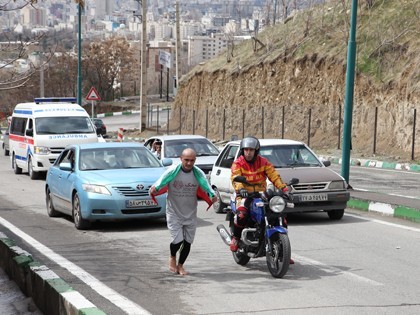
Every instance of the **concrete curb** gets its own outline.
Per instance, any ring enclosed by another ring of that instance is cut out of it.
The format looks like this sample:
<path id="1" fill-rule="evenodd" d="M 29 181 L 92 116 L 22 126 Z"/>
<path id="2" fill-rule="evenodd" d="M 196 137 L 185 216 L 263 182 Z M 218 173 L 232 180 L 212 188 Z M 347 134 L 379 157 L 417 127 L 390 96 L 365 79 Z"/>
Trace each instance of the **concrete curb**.
<path id="1" fill-rule="evenodd" d="M 6 236 L 4 233 L 0 232 L 0 266 L 17 285 L 26 296 L 31 297 L 40 311 L 45 314 L 57 314 L 62 315 L 66 314 L 77 315 L 102 315 L 106 314 L 72 288 L 56 274 L 46 266 L 34 261 L 32 255 L 19 247 L 15 245 L 14 241 Z"/>
<path id="2" fill-rule="evenodd" d="M 408 220 L 415 222 L 420 223 L 420 209 L 413 208 L 405 206 L 393 204 L 378 202 L 367 200 L 361 198 L 357 198 L 351 197 L 349 201 L 347 202 L 347 206 L 350 208 L 361 210 L 369 212 L 376 212 L 385 215 L 391 216 Z"/>
<path id="3" fill-rule="evenodd" d="M 139 111 L 124 111 L 120 112 L 115 112 L 107 113 L 97 114 L 96 117 L 99 118 L 114 116 L 129 115 L 134 114 L 138 114 L 141 112 Z"/>
<path id="4" fill-rule="evenodd" d="M 395 162 L 388 162 L 376 160 L 366 159 L 359 159 L 353 158 L 355 159 L 350 159 L 350 165 L 355 166 L 369 167 L 378 168 L 388 169 L 403 170 L 409 171 L 420 172 L 420 164 L 401 163 Z M 328 160 L 335 164 L 342 164 L 342 159 L 337 157 L 329 156 L 319 156 L 321 160 Z"/>

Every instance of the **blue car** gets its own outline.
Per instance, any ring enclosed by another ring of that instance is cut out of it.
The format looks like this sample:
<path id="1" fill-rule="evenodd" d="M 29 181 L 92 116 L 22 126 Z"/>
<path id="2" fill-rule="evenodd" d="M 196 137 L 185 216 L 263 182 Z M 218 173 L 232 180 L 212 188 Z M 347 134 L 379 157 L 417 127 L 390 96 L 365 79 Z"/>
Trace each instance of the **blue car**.
<path id="1" fill-rule="evenodd" d="M 55 162 L 48 170 L 45 189 L 47 212 L 50 217 L 58 216 L 62 213 L 72 216 L 76 228 L 80 230 L 89 228 L 92 221 L 101 220 L 111 220 L 139 218 L 150 219 L 164 218 L 166 214 L 166 195 L 156 196 L 157 205 L 149 195 L 149 190 L 152 185 L 173 161 L 166 159 L 160 161 L 145 147 L 138 143 L 113 142 L 89 143 L 69 146 L 61 153 Z"/>

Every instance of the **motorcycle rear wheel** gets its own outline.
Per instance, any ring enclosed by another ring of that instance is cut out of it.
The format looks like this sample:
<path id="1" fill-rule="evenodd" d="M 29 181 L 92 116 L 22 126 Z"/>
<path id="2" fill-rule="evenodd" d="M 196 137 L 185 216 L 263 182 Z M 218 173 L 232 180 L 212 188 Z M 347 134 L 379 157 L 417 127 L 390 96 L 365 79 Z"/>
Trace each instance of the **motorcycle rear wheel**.
<path id="1" fill-rule="evenodd" d="M 267 251 L 266 256 L 267 265 L 270 272 L 273 277 L 278 278 L 282 278 L 287 272 L 289 268 L 291 255 L 291 248 L 289 239 L 287 234 L 277 234 L 274 236 L 272 236 L 271 240 L 272 248 L 272 252 Z"/>

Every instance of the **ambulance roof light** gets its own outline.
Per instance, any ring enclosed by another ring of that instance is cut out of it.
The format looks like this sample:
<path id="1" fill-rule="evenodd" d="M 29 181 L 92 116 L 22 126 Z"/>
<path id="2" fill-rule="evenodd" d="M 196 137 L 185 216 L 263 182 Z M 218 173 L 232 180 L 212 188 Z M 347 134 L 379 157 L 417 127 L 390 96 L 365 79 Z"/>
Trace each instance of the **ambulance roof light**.
<path id="1" fill-rule="evenodd" d="M 77 102 L 77 99 L 74 97 L 47 97 L 45 98 L 34 98 L 34 102 L 37 104 L 42 103 L 56 103 L 60 102 L 75 103 Z"/>

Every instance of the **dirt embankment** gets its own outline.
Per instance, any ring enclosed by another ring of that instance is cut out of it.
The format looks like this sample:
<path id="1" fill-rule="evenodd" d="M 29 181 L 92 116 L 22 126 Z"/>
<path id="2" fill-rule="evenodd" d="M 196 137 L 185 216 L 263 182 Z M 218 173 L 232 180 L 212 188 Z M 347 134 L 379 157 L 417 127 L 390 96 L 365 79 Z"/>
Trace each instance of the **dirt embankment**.
<path id="1" fill-rule="evenodd" d="M 180 112 L 182 133 L 192 132 L 192 121 L 194 120 L 194 132 L 205 135 L 206 119 L 210 138 L 220 139 L 223 133 L 228 140 L 232 135 L 242 135 L 243 112 L 245 112 L 245 133 L 261 137 L 263 132 L 265 138 L 281 136 L 284 109 L 284 137 L 308 142 L 308 127 L 310 123 L 310 146 L 319 150 L 337 150 L 339 134 L 343 132 L 346 66 L 343 61 L 314 55 L 296 60 L 288 60 L 280 59 L 269 64 L 261 64 L 251 67 L 244 72 L 231 73 L 221 70 L 213 72 L 200 72 L 181 83 L 172 111 L 171 129 L 179 128 Z M 376 154 L 410 161 L 412 147 L 414 115 L 415 108 L 419 120 L 420 98 L 410 87 L 410 81 L 402 79 L 397 83 L 392 83 L 385 86 L 374 83 L 363 75 L 356 74 L 352 118 L 352 150 L 362 155 L 372 155 L 375 149 Z M 420 139 L 415 142 L 415 158 L 420 160 Z M 376 148 L 374 149 L 375 130 L 375 115 L 376 117 Z M 417 126 L 415 136 L 420 137 Z"/>

